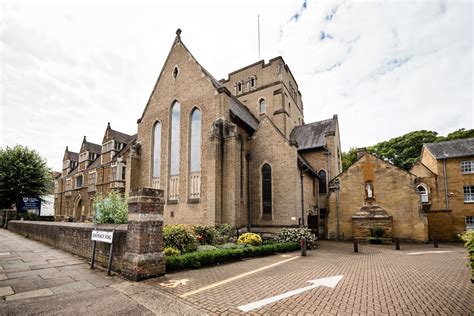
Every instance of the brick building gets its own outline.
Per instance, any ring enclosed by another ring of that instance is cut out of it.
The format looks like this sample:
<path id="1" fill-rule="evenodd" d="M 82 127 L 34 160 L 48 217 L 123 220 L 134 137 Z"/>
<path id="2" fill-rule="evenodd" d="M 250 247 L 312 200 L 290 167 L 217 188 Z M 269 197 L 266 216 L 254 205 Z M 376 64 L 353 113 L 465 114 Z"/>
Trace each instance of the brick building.
<path id="1" fill-rule="evenodd" d="M 88 142 L 85 136 L 82 142 L 79 152 L 73 152 L 66 148 L 63 158 L 62 174 L 55 180 L 54 197 L 54 212 L 56 220 L 61 221 L 67 221 L 72 220 L 77 221 L 92 220 L 94 213 L 92 206 L 92 200 L 96 193 L 106 193 L 113 189 L 121 192 L 125 192 L 125 180 L 126 166 L 125 153 L 127 153 L 131 143 L 136 137 L 119 132 L 112 129 L 109 122 L 107 126 L 101 145 Z"/>
<path id="2" fill-rule="evenodd" d="M 320 203 L 326 203 L 327 179 L 341 171 L 339 130 L 337 116 L 325 121 L 305 124 L 302 97 L 296 81 L 282 57 L 273 58 L 267 63 L 260 61 L 230 73 L 227 79 L 217 80 L 200 65 L 183 43 L 178 29 L 176 38 L 138 124 L 138 134 L 127 164 L 131 166 L 128 181 L 129 187 L 152 187 L 164 190 L 166 202 L 164 209 L 164 223 L 183 223 L 213 225 L 227 223 L 240 227 L 252 227 L 252 231 L 274 231 L 308 222 L 316 232 L 321 221 Z"/>
<path id="3" fill-rule="evenodd" d="M 429 225 L 429 235 L 439 239 L 448 240 L 456 239 L 457 235 L 468 229 L 474 229 L 474 138 L 427 144 L 423 146 L 420 160 L 412 167 L 411 172 L 419 177 L 420 183 L 417 188 L 421 196 L 424 211 L 427 212 Z"/>

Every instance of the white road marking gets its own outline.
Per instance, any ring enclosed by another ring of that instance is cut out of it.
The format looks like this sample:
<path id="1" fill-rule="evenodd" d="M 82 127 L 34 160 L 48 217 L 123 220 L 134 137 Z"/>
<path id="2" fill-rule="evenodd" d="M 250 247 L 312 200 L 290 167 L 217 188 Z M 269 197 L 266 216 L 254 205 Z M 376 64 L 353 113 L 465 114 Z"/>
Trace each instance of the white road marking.
<path id="1" fill-rule="evenodd" d="M 179 285 L 186 285 L 189 280 L 190 279 L 183 279 L 179 280 L 168 280 L 168 281 L 164 283 L 161 283 L 158 285 L 169 288 L 174 288 L 178 286 Z"/>
<path id="2" fill-rule="evenodd" d="M 343 277 L 343 275 L 336 276 L 318 279 L 307 281 L 314 284 L 291 291 L 275 296 L 258 301 L 254 302 L 244 305 L 238 307 L 239 310 L 246 312 L 256 309 L 260 308 L 268 304 L 300 294 L 306 291 L 311 290 L 320 286 L 324 286 L 328 287 L 335 288 L 339 282 Z"/>
<path id="3" fill-rule="evenodd" d="M 12 254 L 9 252 L 5 252 L 7 253 L 0 253 L 0 256 L 4 256 Z"/>
<path id="4" fill-rule="evenodd" d="M 290 261 L 298 258 L 300 257 L 296 256 L 291 258 L 281 261 L 275 263 L 267 266 L 241 274 L 234 277 L 229 278 L 219 282 L 215 283 L 209 285 L 190 292 L 185 293 L 179 296 L 182 298 L 213 288 L 230 282 L 249 275 L 268 269 L 273 267 Z"/>
<path id="5" fill-rule="evenodd" d="M 422 252 L 417 252 L 407 253 L 407 255 L 413 255 L 428 254 L 433 253 L 437 254 L 442 253 L 448 253 L 452 251 L 424 251 Z"/>

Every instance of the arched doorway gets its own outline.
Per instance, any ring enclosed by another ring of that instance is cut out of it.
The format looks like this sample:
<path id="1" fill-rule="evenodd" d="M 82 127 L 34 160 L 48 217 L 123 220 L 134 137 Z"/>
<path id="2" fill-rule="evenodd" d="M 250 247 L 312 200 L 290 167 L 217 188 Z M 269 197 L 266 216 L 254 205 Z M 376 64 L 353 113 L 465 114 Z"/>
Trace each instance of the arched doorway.
<path id="1" fill-rule="evenodd" d="M 75 201 L 74 206 L 74 221 L 80 221 L 82 216 L 83 203 L 82 200 L 81 196 L 78 196 Z"/>

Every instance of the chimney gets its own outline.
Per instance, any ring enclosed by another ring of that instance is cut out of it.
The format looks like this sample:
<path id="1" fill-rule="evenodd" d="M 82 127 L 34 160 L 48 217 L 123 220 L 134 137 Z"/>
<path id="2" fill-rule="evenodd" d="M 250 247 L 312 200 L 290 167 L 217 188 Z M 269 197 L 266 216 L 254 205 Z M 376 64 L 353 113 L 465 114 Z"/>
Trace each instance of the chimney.
<path id="1" fill-rule="evenodd" d="M 357 159 L 359 159 L 364 155 L 367 153 L 367 149 L 364 147 L 360 148 L 357 148 Z"/>

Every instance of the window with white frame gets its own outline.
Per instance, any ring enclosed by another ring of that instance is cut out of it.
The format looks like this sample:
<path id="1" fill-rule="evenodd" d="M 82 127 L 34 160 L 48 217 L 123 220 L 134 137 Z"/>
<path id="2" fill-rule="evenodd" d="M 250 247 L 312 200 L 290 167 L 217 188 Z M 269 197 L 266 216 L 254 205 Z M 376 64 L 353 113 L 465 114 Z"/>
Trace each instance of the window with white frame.
<path id="1" fill-rule="evenodd" d="M 79 163 L 84 161 L 87 160 L 88 156 L 88 152 L 87 151 L 82 153 L 79 156 Z"/>
<path id="2" fill-rule="evenodd" d="M 464 173 L 474 173 L 474 160 L 469 160 L 471 161 L 462 161 L 461 164 L 461 172 Z"/>
<path id="3" fill-rule="evenodd" d="M 474 186 L 464 186 L 464 202 L 474 203 Z"/>
<path id="4" fill-rule="evenodd" d="M 112 177 L 111 181 L 115 181 L 118 180 L 117 167 L 118 166 L 113 166 L 112 169 Z"/>
<path id="5" fill-rule="evenodd" d="M 83 182 L 83 177 L 84 176 L 80 175 L 76 177 L 76 188 L 82 188 Z"/>
<path id="6" fill-rule="evenodd" d="M 474 230 L 474 216 L 467 216 L 469 217 L 465 217 L 466 230 Z"/>
<path id="7" fill-rule="evenodd" d="M 114 149 L 115 145 L 115 144 L 114 140 L 110 140 L 112 141 L 106 142 L 106 143 L 102 145 L 102 153 L 105 153 L 113 149 Z"/>
<path id="8" fill-rule="evenodd" d="M 421 201 L 423 203 L 427 203 L 429 202 L 428 195 L 428 190 L 425 186 L 420 184 L 420 185 L 417 186 L 417 190 L 420 195 Z"/>

